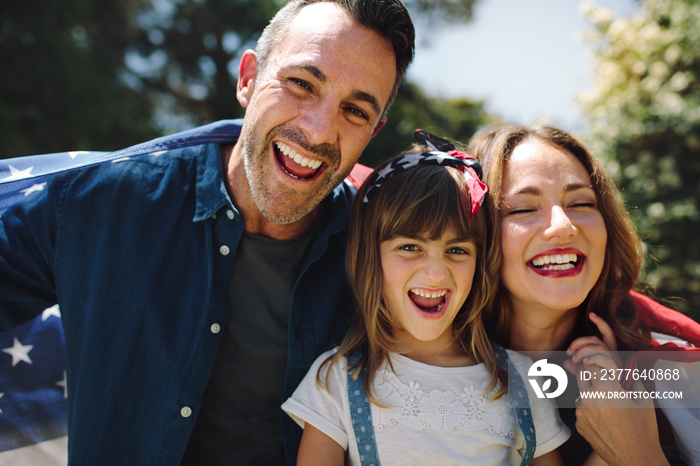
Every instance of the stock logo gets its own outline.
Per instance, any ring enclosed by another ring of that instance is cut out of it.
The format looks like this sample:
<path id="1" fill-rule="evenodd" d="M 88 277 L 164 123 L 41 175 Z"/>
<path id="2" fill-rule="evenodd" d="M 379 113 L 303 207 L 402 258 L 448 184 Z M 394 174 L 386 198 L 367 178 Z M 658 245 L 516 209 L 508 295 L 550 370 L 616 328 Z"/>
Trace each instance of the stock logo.
<path id="1" fill-rule="evenodd" d="M 555 398 L 561 395 L 565 390 L 568 383 L 568 379 L 565 370 L 561 367 L 555 364 L 548 363 L 546 359 L 540 359 L 531 366 L 528 372 L 529 381 L 534 391 L 538 398 Z M 553 378 L 557 383 L 555 391 L 550 391 Z M 547 377 L 541 387 L 537 379 L 541 377 Z"/>

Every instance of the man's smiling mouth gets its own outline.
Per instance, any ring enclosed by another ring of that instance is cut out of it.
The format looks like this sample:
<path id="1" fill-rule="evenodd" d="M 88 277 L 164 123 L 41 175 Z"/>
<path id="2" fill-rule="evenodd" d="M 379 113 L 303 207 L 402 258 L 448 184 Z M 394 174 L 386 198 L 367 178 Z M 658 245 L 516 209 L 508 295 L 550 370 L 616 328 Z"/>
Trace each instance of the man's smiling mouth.
<path id="1" fill-rule="evenodd" d="M 320 168 L 324 162 L 303 157 L 283 142 L 276 141 L 273 146 L 275 154 L 278 160 L 280 167 L 290 176 L 296 179 L 304 180 L 308 180 L 312 178 L 318 173 Z"/>

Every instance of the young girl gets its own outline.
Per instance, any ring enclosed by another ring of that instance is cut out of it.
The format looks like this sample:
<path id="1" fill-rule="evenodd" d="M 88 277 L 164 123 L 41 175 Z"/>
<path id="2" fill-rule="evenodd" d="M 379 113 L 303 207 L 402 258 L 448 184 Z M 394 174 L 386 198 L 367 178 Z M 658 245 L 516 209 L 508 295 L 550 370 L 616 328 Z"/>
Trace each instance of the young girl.
<path id="1" fill-rule="evenodd" d="M 427 145 L 424 152 L 405 154 L 378 167 L 361 187 L 352 207 L 346 256 L 348 276 L 358 307 L 353 326 L 340 347 L 321 355 L 283 409 L 304 429 L 297 464 L 413 464 L 508 464 L 529 463 L 534 455 L 538 464 L 560 464 L 555 449 L 570 436 L 550 403 L 546 409 L 528 409 L 527 395 L 518 410 L 506 394 L 507 376 L 504 370 L 507 358 L 526 371 L 531 361 L 511 352 L 496 353 L 485 333 L 481 313 L 492 297 L 493 289 L 487 243 L 488 230 L 484 212 L 479 209 L 487 190 L 479 178 L 481 169 L 474 159 L 454 149 L 448 142 L 419 131 L 416 139 Z"/>

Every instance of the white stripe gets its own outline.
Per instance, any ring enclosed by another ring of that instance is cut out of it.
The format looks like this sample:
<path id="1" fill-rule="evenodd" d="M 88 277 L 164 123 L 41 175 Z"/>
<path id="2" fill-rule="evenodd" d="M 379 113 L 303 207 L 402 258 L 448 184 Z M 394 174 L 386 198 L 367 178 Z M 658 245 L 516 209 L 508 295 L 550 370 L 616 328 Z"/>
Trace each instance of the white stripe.
<path id="1" fill-rule="evenodd" d="M 64 436 L 55 439 L 24 447 L 8 451 L 0 452 L 0 465 L 5 466 L 60 466 L 67 465 L 67 453 L 68 437 Z"/>

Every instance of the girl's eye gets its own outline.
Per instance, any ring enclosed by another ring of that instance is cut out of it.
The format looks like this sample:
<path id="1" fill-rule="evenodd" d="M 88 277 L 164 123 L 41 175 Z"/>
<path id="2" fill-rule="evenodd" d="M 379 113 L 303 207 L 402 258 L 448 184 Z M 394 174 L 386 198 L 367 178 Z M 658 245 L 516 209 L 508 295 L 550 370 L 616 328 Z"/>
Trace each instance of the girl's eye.
<path id="1" fill-rule="evenodd" d="M 453 247 L 448 250 L 448 253 L 452 254 L 461 255 L 469 255 L 469 251 L 463 248 L 459 247 Z"/>
<path id="2" fill-rule="evenodd" d="M 417 245 L 413 244 L 405 244 L 407 245 L 402 245 L 398 248 L 399 250 L 410 251 L 418 251 L 419 249 Z"/>

